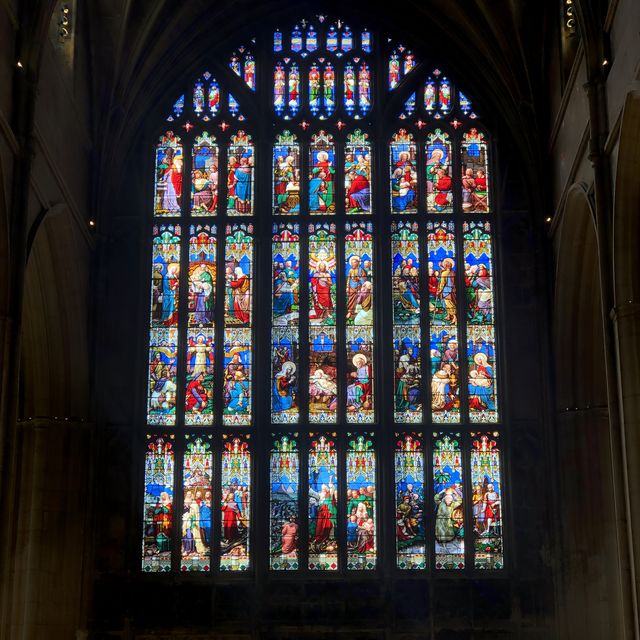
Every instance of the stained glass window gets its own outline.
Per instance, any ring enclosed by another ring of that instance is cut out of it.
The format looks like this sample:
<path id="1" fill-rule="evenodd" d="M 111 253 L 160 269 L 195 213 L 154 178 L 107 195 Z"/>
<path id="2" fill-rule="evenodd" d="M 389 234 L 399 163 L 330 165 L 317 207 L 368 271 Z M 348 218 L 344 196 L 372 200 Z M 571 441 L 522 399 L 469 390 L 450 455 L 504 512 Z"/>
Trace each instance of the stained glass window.
<path id="1" fill-rule="evenodd" d="M 175 463 L 173 443 L 174 435 L 163 435 L 157 436 L 147 435 L 147 439 L 144 467 L 145 494 L 144 492 L 142 569 L 147 572 L 171 571 L 171 559 L 173 516 L 173 488 Z"/>
<path id="2" fill-rule="evenodd" d="M 338 475 L 337 452 L 335 443 L 336 433 L 311 434 L 311 441 L 308 466 L 309 482 L 309 520 L 308 524 L 309 536 L 309 569 L 334 571 L 338 569 L 338 543 L 336 527 L 337 523 L 338 499 Z"/>
<path id="3" fill-rule="evenodd" d="M 211 450 L 211 435 L 201 436 L 187 436 L 183 465 L 183 501 L 181 561 L 181 571 L 210 571 L 210 554 L 212 527 L 212 486 L 213 454 Z"/>
<path id="4" fill-rule="evenodd" d="M 149 214 L 151 273 L 145 424 L 142 570 L 146 571 L 239 572 L 252 568 L 250 541 L 269 551 L 269 570 L 290 572 L 376 570 L 381 536 L 396 540 L 392 565 L 399 571 L 500 570 L 504 565 L 502 504 L 505 425 L 500 423 L 494 260 L 493 218 L 497 218 L 491 163 L 492 143 L 475 106 L 444 67 L 424 73 L 416 68 L 416 55 L 404 45 L 338 19 L 317 16 L 288 29 L 273 28 L 273 42 L 250 40 L 223 56 L 220 82 L 206 70 L 163 107 L 172 128 L 149 145 L 154 158 L 154 206 Z M 269 503 L 251 507 L 253 471 L 263 487 L 269 473 Z M 398 90 L 396 117 L 387 117 L 373 96 Z M 260 64 L 270 84 L 256 91 Z M 299 475 L 309 480 L 303 504 Z M 174 493 L 180 518 L 174 522 Z"/>
<path id="5" fill-rule="evenodd" d="M 220 549 L 220 571 L 246 571 L 249 567 L 249 553 L 251 517 L 251 455 L 249 451 L 248 436 L 225 435 L 221 463 L 221 526 Z"/>
<path id="6" fill-rule="evenodd" d="M 425 466 L 422 433 L 396 434 L 396 444 L 394 465 L 395 473 L 395 524 L 397 563 L 398 569 L 424 569 L 426 565 L 425 526 L 424 482 Z"/>
<path id="7" fill-rule="evenodd" d="M 376 541 L 376 459 L 372 441 L 373 433 L 358 434 L 348 433 L 346 437 L 351 438 L 347 452 L 347 522 L 346 526 L 347 536 L 347 568 L 351 570 L 367 570 L 374 569 L 376 565 L 377 550 Z"/>
<path id="8" fill-rule="evenodd" d="M 299 228 L 297 224 L 274 224 L 272 244 L 273 273 L 272 322 L 272 351 L 271 355 L 272 367 L 271 418 L 273 423 L 297 423 L 299 418 L 298 403 L 298 370 L 299 364 L 298 351 L 299 335 L 298 331 L 299 317 L 300 253 Z"/>
<path id="9" fill-rule="evenodd" d="M 299 434 L 293 433 L 291 437 L 285 435 L 278 437 L 273 441 L 270 464 L 270 489 L 271 493 L 270 514 L 270 568 L 276 570 L 294 570 L 299 568 L 298 548 L 299 542 L 299 475 L 300 465 L 299 454 L 296 440 Z"/>
<path id="10" fill-rule="evenodd" d="M 465 565 L 464 546 L 464 519 L 462 454 L 460 444 L 461 433 L 450 434 L 434 432 L 432 441 L 433 453 L 433 493 L 435 520 L 435 569 L 463 569 Z"/>
<path id="11" fill-rule="evenodd" d="M 503 550 L 502 527 L 503 507 L 501 477 L 500 438 L 498 432 L 472 432 L 471 465 L 471 481 L 473 489 L 472 501 L 473 505 L 474 561 L 475 569 L 499 569 L 503 567 Z"/>

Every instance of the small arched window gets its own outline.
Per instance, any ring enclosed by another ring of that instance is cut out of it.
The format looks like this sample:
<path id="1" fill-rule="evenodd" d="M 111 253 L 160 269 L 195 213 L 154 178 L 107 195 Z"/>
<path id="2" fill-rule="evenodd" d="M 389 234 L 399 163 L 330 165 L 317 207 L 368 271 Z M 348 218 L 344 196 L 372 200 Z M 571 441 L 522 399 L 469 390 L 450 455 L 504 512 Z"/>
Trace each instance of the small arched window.
<path id="1" fill-rule="evenodd" d="M 398 571 L 496 569 L 504 567 L 502 473 L 492 224 L 496 216 L 490 138 L 466 93 L 439 68 L 428 67 L 403 45 L 320 15 L 237 48 L 216 75 L 206 71 L 192 81 L 172 107 L 155 150 L 155 194 L 150 226 L 152 252 L 142 556 L 143 571 L 244 571 L 253 569 L 255 550 L 268 548 L 270 571 L 313 572 L 375 570 L 380 562 L 380 532 L 393 541 Z M 254 522 L 265 521 L 269 539 L 256 540 Z M 254 500 L 255 485 L 268 486 L 269 502 Z"/>

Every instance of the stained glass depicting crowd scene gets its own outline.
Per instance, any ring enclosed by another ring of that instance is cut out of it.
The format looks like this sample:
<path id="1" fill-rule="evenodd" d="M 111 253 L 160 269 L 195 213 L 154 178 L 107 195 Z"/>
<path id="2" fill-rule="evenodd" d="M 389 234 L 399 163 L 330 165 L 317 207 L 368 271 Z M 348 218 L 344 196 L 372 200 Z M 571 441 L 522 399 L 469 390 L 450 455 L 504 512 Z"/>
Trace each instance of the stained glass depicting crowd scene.
<path id="1" fill-rule="evenodd" d="M 497 422 L 498 416 L 496 389 L 496 357 L 493 313 L 492 256 L 492 245 L 489 222 L 472 222 L 463 224 L 464 238 L 466 304 L 467 310 L 467 344 L 469 403 L 469 417 L 472 422 Z"/>
<path id="2" fill-rule="evenodd" d="M 200 136 L 196 137 L 193 147 L 192 154 L 191 215 L 196 216 L 202 216 L 215 215 L 218 204 L 219 160 L 219 152 L 215 138 L 205 132 Z"/>
<path id="3" fill-rule="evenodd" d="M 484 134 L 473 128 L 469 132 L 464 134 L 461 149 L 461 166 L 462 206 L 464 212 L 485 213 L 489 211 L 488 174 L 487 144 Z"/>
<path id="4" fill-rule="evenodd" d="M 499 569 L 504 566 L 502 525 L 503 507 L 501 478 L 500 441 L 498 432 L 472 433 L 471 466 L 471 481 L 473 489 L 474 557 L 474 568 L 479 569 Z"/>
<path id="5" fill-rule="evenodd" d="M 251 471 L 251 462 L 248 442 L 249 436 L 241 437 L 225 435 L 222 455 L 221 474 L 221 513 L 220 564 L 220 571 L 246 571 L 250 565 L 249 547 Z"/>
<path id="6" fill-rule="evenodd" d="M 247 425 L 251 423 L 251 394 L 252 331 L 251 327 L 252 309 L 253 245 L 251 224 L 227 226 L 227 234 L 225 254 L 225 310 L 223 420 L 225 424 L 234 424 Z"/>
<path id="7" fill-rule="evenodd" d="M 179 216 L 181 211 L 183 173 L 183 152 L 180 138 L 168 131 L 165 136 L 161 137 L 156 149 L 155 164 L 156 168 L 155 183 L 155 197 L 154 214 L 162 216 Z"/>
<path id="8" fill-rule="evenodd" d="M 448 434 L 434 433 L 432 441 L 433 473 L 433 487 L 435 522 L 435 569 L 463 569 L 465 565 L 464 552 L 464 520 L 462 455 L 460 445 L 460 433 Z"/>
<path id="9" fill-rule="evenodd" d="M 347 394 L 346 405 L 348 422 L 356 423 L 369 423 L 374 421 L 373 354 L 374 322 L 373 317 L 373 240 L 371 223 L 346 223 L 345 230 L 346 321 L 346 340 L 348 357 L 347 372 Z"/>
<path id="10" fill-rule="evenodd" d="M 300 212 L 300 147 L 294 134 L 285 131 L 277 137 L 276 143 L 273 148 L 273 214 L 296 214 Z"/>
<path id="11" fill-rule="evenodd" d="M 403 129 L 394 135 L 390 147 L 390 180 L 391 208 L 394 213 L 415 213 L 417 209 L 417 185 L 418 181 L 417 166 L 417 148 L 412 135 Z"/>
<path id="12" fill-rule="evenodd" d="M 272 387 L 271 400 L 272 422 L 298 422 L 297 386 L 298 350 L 299 294 L 300 275 L 299 270 L 299 228 L 297 224 L 274 225 L 272 243 L 273 292 L 272 303 Z"/>
<path id="13" fill-rule="evenodd" d="M 254 188 L 254 149 L 250 136 L 241 131 L 236 135 L 232 136 L 228 151 L 227 165 L 228 169 L 227 180 L 227 215 L 249 215 L 253 214 Z"/>
<path id="14" fill-rule="evenodd" d="M 336 209 L 335 196 L 335 148 L 332 135 L 322 131 L 318 134 L 313 136 L 310 147 L 309 162 L 309 181 L 308 185 L 309 209 L 310 214 L 334 214 Z"/>
<path id="15" fill-rule="evenodd" d="M 309 302 L 309 422 L 335 422 L 337 414 L 337 396 L 338 392 L 337 375 L 336 298 L 336 245 L 335 224 L 315 224 L 309 226 L 308 260 Z"/>
<path id="16" fill-rule="evenodd" d="M 149 349 L 149 362 L 147 420 L 149 424 L 164 425 L 175 425 L 175 412 L 177 389 L 176 376 L 177 368 L 179 283 L 180 263 L 180 239 L 181 229 L 179 225 L 155 225 L 153 232 Z"/>
<path id="17" fill-rule="evenodd" d="M 212 515 L 212 484 L 213 454 L 211 450 L 211 435 L 193 437 L 186 435 L 186 448 L 183 461 L 183 511 L 181 525 L 181 571 L 210 571 L 210 558 Z"/>
<path id="18" fill-rule="evenodd" d="M 405 222 L 393 222 L 392 227 L 391 245 L 392 257 L 393 330 L 394 368 L 394 418 L 396 422 L 418 422 L 422 420 L 421 374 L 420 286 L 420 269 L 418 227 L 417 223 Z"/>
<path id="19" fill-rule="evenodd" d="M 239 47 L 222 60 L 237 77 L 233 95 L 208 72 L 203 73 L 173 102 L 167 119 L 184 140 L 168 130 L 152 148 L 155 169 L 146 425 L 163 431 L 146 437 L 142 564 L 143 571 L 244 571 L 250 569 L 251 469 L 248 428 L 253 422 L 254 403 L 269 402 L 269 569 L 276 571 L 374 570 L 377 566 L 377 462 L 387 491 L 394 491 L 394 513 L 382 513 L 380 522 L 393 527 L 397 569 L 459 571 L 465 567 L 465 538 L 476 569 L 501 569 L 504 565 L 500 435 L 496 432 L 468 432 L 498 421 L 492 231 L 489 222 L 489 141 L 468 98 L 438 69 L 418 79 L 402 97 L 391 138 L 375 139 L 374 82 L 390 97 L 417 65 L 413 52 L 389 40 L 381 44 L 389 77 L 373 78 L 372 34 L 317 15 L 315 24 L 305 21 L 288 31 L 275 30 L 267 75 L 273 71 L 271 86 L 256 94 L 257 44 Z M 375 425 L 374 362 L 394 383 L 383 392 L 393 396 L 394 482 L 388 477 L 386 440 L 375 450 L 373 433 L 358 431 Z M 274 132 L 258 165 L 253 137 L 234 127 L 256 132 L 248 99 L 265 94 Z M 271 269 L 254 272 L 254 252 L 270 225 Z M 376 169 L 390 188 L 386 209 L 394 221 L 373 231 L 372 214 L 383 215 Z M 268 354 L 254 354 L 254 318 L 271 331 Z M 388 294 L 392 309 L 374 308 L 374 269 L 382 264 L 377 296 Z M 464 481 L 470 486 L 472 526 L 465 522 Z M 254 292 L 272 308 L 254 316 Z M 183 141 L 187 152 L 185 184 L 190 201 L 183 200 Z M 254 382 L 254 361 L 271 369 Z M 214 437 L 216 419 L 225 427 L 221 446 Z M 270 183 L 263 202 L 256 199 L 256 186 Z M 387 341 L 379 354 L 373 348 L 379 334 Z M 300 470 L 308 479 L 308 494 L 300 490 Z M 182 517 L 174 521 L 174 490 Z M 418 431 L 425 420 L 434 426 L 426 435 Z M 393 323 L 377 328 L 374 314 Z M 380 361 L 392 345 L 393 363 Z M 177 444 L 171 431 L 186 427 Z M 264 205 L 268 220 L 254 218 Z M 300 268 L 306 289 L 300 298 Z M 341 214 L 348 222 L 328 222 Z M 460 369 L 468 380 L 460 386 Z"/>
<path id="20" fill-rule="evenodd" d="M 146 449 L 144 465 L 144 479 L 145 487 L 143 511 L 143 525 L 142 570 L 146 572 L 162 572 L 171 570 L 171 552 L 173 517 L 173 487 L 175 463 L 173 445 L 174 435 L 153 437 L 148 435 L 146 439 Z"/>
<path id="21" fill-rule="evenodd" d="M 358 130 L 349 136 L 345 149 L 344 169 L 345 177 L 345 205 L 347 213 L 356 214 L 363 214 L 372 213 L 371 200 L 371 145 L 366 141 L 368 136 Z"/>
<path id="22" fill-rule="evenodd" d="M 396 434 L 395 465 L 395 529 L 397 564 L 398 568 L 407 570 L 424 569 L 426 565 L 426 542 L 424 496 L 424 475 L 425 471 L 422 433 Z"/>
<path id="23" fill-rule="evenodd" d="M 214 338 L 214 317 L 216 270 L 216 227 L 209 225 L 191 225 L 189 247 L 189 275 L 188 320 L 186 366 L 185 424 L 213 424 L 213 384 L 215 351 Z"/>
<path id="24" fill-rule="evenodd" d="M 347 474 L 347 568 L 353 570 L 368 570 L 375 569 L 377 556 L 376 545 L 376 461 L 372 438 L 373 433 L 357 434 L 347 433 L 349 441 L 346 460 Z"/>
<path id="25" fill-rule="evenodd" d="M 299 473 L 300 466 L 299 455 L 296 440 L 299 434 L 295 433 L 290 437 L 286 435 L 278 437 L 272 434 L 274 439 L 271 451 L 270 466 L 270 568 L 274 570 L 294 570 L 299 568 L 298 552 L 299 546 Z"/>
<path id="26" fill-rule="evenodd" d="M 431 362 L 431 400 L 432 418 L 434 422 L 459 422 L 460 418 L 458 345 L 457 329 L 458 325 L 456 287 L 456 265 L 454 224 L 427 222 L 429 311 L 431 340 L 430 348 Z"/>
<path id="27" fill-rule="evenodd" d="M 308 565 L 311 570 L 323 570 L 333 571 L 338 569 L 337 511 L 338 507 L 338 483 L 337 452 L 335 443 L 336 433 L 329 434 L 311 434 L 311 446 L 309 454 L 308 471 L 309 488 L 308 493 L 309 532 Z"/>

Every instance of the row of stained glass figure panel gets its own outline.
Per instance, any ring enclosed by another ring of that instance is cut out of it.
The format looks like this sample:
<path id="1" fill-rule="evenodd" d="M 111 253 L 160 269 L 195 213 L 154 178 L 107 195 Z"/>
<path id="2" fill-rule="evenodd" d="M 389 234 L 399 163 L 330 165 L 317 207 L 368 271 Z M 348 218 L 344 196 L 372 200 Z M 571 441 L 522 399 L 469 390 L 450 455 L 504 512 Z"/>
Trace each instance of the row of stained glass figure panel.
<path id="1" fill-rule="evenodd" d="M 496 432 L 472 432 L 468 463 L 464 462 L 460 433 L 433 433 L 431 439 L 431 465 L 426 463 L 422 433 L 396 434 L 394 491 L 395 499 L 394 521 L 397 568 L 404 570 L 426 569 L 429 544 L 436 569 L 460 570 L 465 568 L 465 540 L 473 539 L 474 569 L 500 569 L 504 566 L 503 549 L 500 435 Z M 213 533 L 214 484 L 214 456 L 209 435 L 187 435 L 182 460 L 182 516 L 174 513 L 175 452 L 173 436 L 147 436 L 142 557 L 143 572 L 170 571 L 174 527 L 180 527 L 180 563 L 181 571 L 210 572 L 212 542 L 218 542 L 220 571 L 247 571 L 251 563 L 250 547 L 252 520 L 250 436 L 225 436 L 220 458 L 219 499 L 220 522 L 218 534 Z M 308 568 L 314 571 L 336 571 L 339 566 L 339 546 L 346 543 L 347 570 L 373 570 L 378 564 L 376 485 L 376 456 L 372 433 L 348 434 L 349 443 L 346 455 L 346 491 L 341 486 L 335 433 L 311 433 L 308 454 L 308 538 L 306 543 Z M 300 569 L 300 453 L 295 434 L 275 437 L 270 455 L 270 569 L 286 571 Z M 471 487 L 472 536 L 465 534 L 465 476 L 470 473 Z M 424 503 L 430 485 L 431 507 Z M 347 519 L 343 526 L 338 524 L 338 513 Z"/>

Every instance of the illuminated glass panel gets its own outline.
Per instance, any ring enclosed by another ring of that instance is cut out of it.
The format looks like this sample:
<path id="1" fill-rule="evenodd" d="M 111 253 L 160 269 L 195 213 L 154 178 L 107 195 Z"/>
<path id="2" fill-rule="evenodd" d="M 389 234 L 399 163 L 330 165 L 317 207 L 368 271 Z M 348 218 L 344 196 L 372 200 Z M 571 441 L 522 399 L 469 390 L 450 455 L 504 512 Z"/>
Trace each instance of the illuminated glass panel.
<path id="1" fill-rule="evenodd" d="M 205 72 L 195 83 L 193 91 L 193 110 L 196 116 L 205 121 L 209 120 L 211 116 L 215 116 L 219 110 L 220 92 L 218 82 L 213 78 L 209 72 Z"/>
<path id="2" fill-rule="evenodd" d="M 228 97 L 229 112 L 231 116 L 239 121 L 244 121 L 245 119 L 244 115 L 240 112 L 240 108 L 239 104 L 232 94 L 229 92 Z"/>
<path id="3" fill-rule="evenodd" d="M 414 91 L 405 102 L 403 111 L 399 118 L 406 119 L 412 116 L 415 111 L 416 107 L 416 94 Z"/>
<path id="4" fill-rule="evenodd" d="M 228 225 L 226 231 L 225 266 L 225 308 L 223 422 L 227 425 L 247 425 L 251 423 L 252 367 L 252 331 L 251 327 L 252 309 L 253 250 L 252 225 Z"/>
<path id="5" fill-rule="evenodd" d="M 342 51 L 346 53 L 352 50 L 353 46 L 353 36 L 351 31 L 349 27 L 346 25 L 342 33 L 341 47 Z"/>
<path id="6" fill-rule="evenodd" d="M 329 29 L 327 35 L 327 43 L 326 47 L 327 51 L 332 53 L 337 51 L 338 47 L 338 38 L 336 28 L 332 25 Z"/>
<path id="7" fill-rule="evenodd" d="M 484 134 L 473 128 L 468 132 L 463 134 L 461 149 L 461 181 L 462 207 L 464 212 L 489 212 L 488 173 L 488 146 Z"/>
<path id="8" fill-rule="evenodd" d="M 356 75 L 353 63 L 349 62 L 345 64 L 344 73 L 344 106 L 346 111 L 349 115 L 353 115 L 356 105 Z"/>
<path id="9" fill-rule="evenodd" d="M 289 112 L 291 116 L 295 116 L 300 108 L 300 73 L 297 64 L 292 63 L 288 75 L 288 100 Z"/>
<path id="10" fill-rule="evenodd" d="M 324 223 L 309 226 L 309 264 L 308 268 L 309 288 L 309 421 L 313 423 L 335 423 L 337 413 L 337 358 L 336 335 L 336 244 L 335 225 Z"/>
<path id="11" fill-rule="evenodd" d="M 469 398 L 469 418 L 471 422 L 496 422 L 498 419 L 495 333 L 494 329 L 492 245 L 490 223 L 471 222 L 463 224 L 464 238 L 465 276 L 467 323 L 467 346 Z"/>
<path id="12" fill-rule="evenodd" d="M 439 423 L 446 422 L 460 422 L 458 333 L 458 323 L 456 301 L 456 275 L 457 271 L 454 226 L 452 222 L 429 222 L 427 224 L 428 272 L 431 372 L 431 400 L 432 420 Z"/>
<path id="13" fill-rule="evenodd" d="M 184 498 L 181 537 L 181 571 L 210 571 L 210 555 L 212 520 L 212 486 L 213 454 L 211 450 L 211 435 L 195 436 L 187 435 L 183 469 L 183 491 Z"/>
<path id="14" fill-rule="evenodd" d="M 299 546 L 299 455 L 296 439 L 298 434 L 294 433 L 291 437 L 285 435 L 275 438 L 271 449 L 270 468 L 270 568 L 274 570 L 294 570 L 299 568 L 298 550 Z"/>
<path id="15" fill-rule="evenodd" d="M 344 170 L 345 174 L 344 182 L 345 188 L 345 209 L 347 213 L 354 214 L 372 213 L 371 200 L 371 145 L 368 141 L 368 135 L 357 130 L 352 134 L 348 135 L 345 150 Z"/>
<path id="16" fill-rule="evenodd" d="M 271 420 L 275 423 L 297 423 L 299 418 L 298 401 L 298 344 L 300 269 L 300 249 L 298 224 L 274 224 L 272 242 L 272 355 Z"/>
<path id="17" fill-rule="evenodd" d="M 309 163 L 309 213 L 314 214 L 320 214 L 335 213 L 335 148 L 332 135 L 321 131 L 317 134 L 312 136 L 310 148 Z"/>
<path id="18" fill-rule="evenodd" d="M 422 421 L 422 394 L 420 304 L 420 261 L 418 231 L 418 225 L 414 222 L 393 222 L 391 237 L 392 256 L 393 328 L 394 364 L 394 420 L 399 423 L 414 423 Z"/>
<path id="19" fill-rule="evenodd" d="M 291 40 L 291 49 L 293 52 L 298 53 L 302 50 L 302 35 L 300 30 L 297 24 L 292 31 Z"/>
<path id="20" fill-rule="evenodd" d="M 273 214 L 296 214 L 300 212 L 300 146 L 295 135 L 285 130 L 281 135 L 277 135 L 273 150 Z"/>
<path id="21" fill-rule="evenodd" d="M 252 54 L 243 46 L 239 48 L 237 52 L 233 52 L 230 58 L 229 67 L 233 70 L 235 74 L 243 79 L 245 83 L 251 90 L 255 90 L 255 61 Z"/>
<path id="22" fill-rule="evenodd" d="M 376 533 L 376 459 L 373 447 L 372 433 L 358 434 L 348 433 L 346 437 L 350 438 L 346 461 L 347 469 L 347 568 L 351 570 L 368 570 L 375 569 L 377 556 Z"/>
<path id="23" fill-rule="evenodd" d="M 249 567 L 250 519 L 251 503 L 250 497 L 251 485 L 251 456 L 248 443 L 249 436 L 224 435 L 221 468 L 221 518 L 220 571 L 246 571 Z"/>
<path id="24" fill-rule="evenodd" d="M 367 114 L 371 106 L 371 75 L 368 67 L 366 63 L 362 62 L 359 67 L 358 74 L 358 102 L 360 115 L 364 116 Z"/>
<path id="25" fill-rule="evenodd" d="M 176 136 L 171 132 L 167 132 L 160 140 L 156 148 L 155 161 L 156 170 L 155 177 L 155 183 L 154 214 L 158 216 L 179 216 L 182 202 L 183 156 L 183 150 L 180 138 Z"/>
<path id="26" fill-rule="evenodd" d="M 193 147 L 192 158 L 191 214 L 195 216 L 201 216 L 216 215 L 218 200 L 219 166 L 219 153 L 215 137 L 211 136 L 206 132 L 196 138 Z"/>
<path id="27" fill-rule="evenodd" d="M 403 63 L 403 72 L 406 76 L 414 68 L 416 63 L 414 54 L 410 51 L 405 53 Z"/>
<path id="28" fill-rule="evenodd" d="M 463 472 L 460 443 L 460 434 L 433 433 L 433 488 L 435 515 L 435 569 L 463 569 L 465 565 L 464 554 L 464 533 Z"/>
<path id="29" fill-rule="evenodd" d="M 417 154 L 417 149 L 412 135 L 402 128 L 398 133 L 394 134 L 390 146 L 390 180 L 391 208 L 394 213 L 415 213 L 417 209 L 417 172 L 416 168 Z"/>
<path id="30" fill-rule="evenodd" d="M 283 49 L 283 36 L 281 30 L 274 31 L 273 52 L 281 52 Z"/>
<path id="31" fill-rule="evenodd" d="M 173 447 L 174 435 L 153 436 L 146 435 L 146 444 L 144 480 L 145 486 L 143 514 L 142 570 L 146 572 L 162 572 L 171 570 L 171 546 L 173 522 L 173 490 L 175 461 Z"/>
<path id="32" fill-rule="evenodd" d="M 371 33 L 368 31 L 363 31 L 361 36 L 362 50 L 367 53 L 371 52 Z"/>
<path id="33" fill-rule="evenodd" d="M 324 68 L 323 79 L 323 106 L 324 108 L 323 113 L 320 117 L 321 119 L 331 116 L 335 108 L 335 74 L 333 66 L 329 63 L 327 63 Z"/>
<path id="34" fill-rule="evenodd" d="M 435 112 L 437 96 L 437 86 L 435 81 L 430 77 L 425 84 L 424 97 L 424 106 L 427 113 L 431 115 Z"/>
<path id="35" fill-rule="evenodd" d="M 466 116 L 470 114 L 472 108 L 472 104 L 470 100 L 462 92 L 458 92 L 458 99 L 460 108 L 464 115 Z"/>
<path id="36" fill-rule="evenodd" d="M 220 92 L 219 87 L 217 82 L 214 78 L 209 85 L 208 98 L 208 108 L 210 116 L 215 116 L 219 110 L 220 100 Z"/>
<path id="37" fill-rule="evenodd" d="M 286 81 L 286 72 L 282 63 L 277 61 L 274 71 L 274 90 L 273 99 L 274 109 L 277 115 L 283 115 L 285 111 Z"/>
<path id="38" fill-rule="evenodd" d="M 425 533 L 424 476 L 425 471 L 423 446 L 421 433 L 396 434 L 395 465 L 396 542 L 397 568 L 405 570 L 425 569 L 426 565 Z"/>
<path id="39" fill-rule="evenodd" d="M 399 84 L 403 77 L 407 75 L 414 68 L 416 63 L 414 54 L 410 51 L 407 51 L 401 44 L 390 54 L 388 68 L 388 84 L 389 90 L 395 89 Z"/>
<path id="40" fill-rule="evenodd" d="M 473 488 L 474 560 L 474 569 L 502 569 L 504 565 L 502 521 L 503 516 L 501 479 L 500 438 L 496 431 L 486 433 L 471 433 L 472 442 L 471 455 L 471 481 Z"/>
<path id="41" fill-rule="evenodd" d="M 317 50 L 318 46 L 318 41 L 317 34 L 312 24 L 307 31 L 306 44 L 306 50 L 311 53 Z"/>
<path id="42" fill-rule="evenodd" d="M 390 57 L 389 61 L 388 80 L 388 85 L 390 90 L 395 89 L 398 85 L 400 81 L 401 75 L 401 67 L 399 58 L 397 53 L 395 51 Z"/>
<path id="43" fill-rule="evenodd" d="M 254 193 L 254 147 L 250 136 L 239 130 L 237 135 L 232 135 L 228 150 L 228 193 L 227 214 L 232 215 L 249 215 L 253 213 Z"/>
<path id="44" fill-rule="evenodd" d="M 186 374 L 185 423 L 189 425 L 207 425 L 213 422 L 213 407 L 214 345 L 214 319 L 216 268 L 216 227 L 208 225 L 191 225 L 190 230 L 189 259 L 189 292 L 188 305 L 189 311 L 186 354 Z"/>
<path id="45" fill-rule="evenodd" d="M 438 129 L 427 136 L 426 147 L 426 180 L 427 212 L 432 213 L 453 213 L 453 201 L 451 167 L 452 146 L 448 134 Z"/>
<path id="46" fill-rule="evenodd" d="M 373 341 L 374 335 L 373 276 L 373 240 L 371 223 L 346 223 L 345 250 L 346 302 L 347 390 L 346 406 L 348 423 L 370 423 L 374 421 Z"/>
<path id="47" fill-rule="evenodd" d="M 312 434 L 308 468 L 309 478 L 309 549 L 308 564 L 310 570 L 337 570 L 338 566 L 337 517 L 338 495 L 337 453 L 335 445 L 336 434 Z"/>
<path id="48" fill-rule="evenodd" d="M 253 91 L 255 91 L 256 84 L 255 83 L 255 61 L 251 53 L 246 53 L 244 61 L 244 80 L 248 87 Z"/>
<path id="49" fill-rule="evenodd" d="M 451 85 L 449 81 L 445 76 L 440 80 L 439 87 L 439 100 L 440 112 L 443 114 L 448 114 L 451 110 L 452 106 L 451 95 L 452 94 Z"/>
<path id="50" fill-rule="evenodd" d="M 185 101 L 185 97 L 183 93 L 177 100 L 174 104 L 170 114 L 167 118 L 167 122 L 171 122 L 178 118 L 182 115 L 184 109 Z"/>
<path id="51" fill-rule="evenodd" d="M 153 228 L 152 273 L 150 312 L 149 372 L 147 416 L 147 423 L 157 425 L 175 425 L 177 347 L 178 339 L 178 313 L 180 258 L 180 225 L 157 225 Z"/>
<path id="52" fill-rule="evenodd" d="M 317 63 L 313 63 L 310 68 L 308 73 L 309 93 L 309 108 L 312 114 L 317 116 L 320 111 L 321 97 L 321 73 Z"/>

